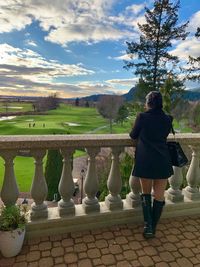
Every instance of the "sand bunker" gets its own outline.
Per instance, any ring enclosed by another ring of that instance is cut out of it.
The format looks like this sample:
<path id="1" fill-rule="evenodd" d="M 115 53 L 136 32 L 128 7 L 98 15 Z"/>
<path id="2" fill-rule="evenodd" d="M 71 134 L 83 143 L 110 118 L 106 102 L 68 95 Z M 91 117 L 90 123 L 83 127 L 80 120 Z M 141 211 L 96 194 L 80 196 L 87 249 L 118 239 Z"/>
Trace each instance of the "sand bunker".
<path id="1" fill-rule="evenodd" d="M 5 108 L 12 109 L 23 109 L 23 107 L 15 106 L 8 106 Z"/>
<path id="2" fill-rule="evenodd" d="M 65 122 L 65 124 L 67 124 L 69 126 L 80 126 L 80 124 L 69 122 Z"/>
<path id="3" fill-rule="evenodd" d="M 2 116 L 1 118 L 0 116 L 0 121 L 9 120 L 16 118 L 16 116 Z"/>

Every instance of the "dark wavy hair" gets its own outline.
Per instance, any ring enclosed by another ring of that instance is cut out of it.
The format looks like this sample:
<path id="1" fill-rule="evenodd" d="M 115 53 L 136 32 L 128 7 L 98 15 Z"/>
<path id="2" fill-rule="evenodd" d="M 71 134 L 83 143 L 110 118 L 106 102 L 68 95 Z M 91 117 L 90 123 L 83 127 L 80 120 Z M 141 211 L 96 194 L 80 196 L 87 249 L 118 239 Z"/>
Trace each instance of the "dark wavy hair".
<path id="1" fill-rule="evenodd" d="M 146 104 L 148 108 L 153 109 L 162 109 L 163 105 L 162 96 L 160 92 L 158 91 L 153 91 L 149 92 L 146 96 Z"/>

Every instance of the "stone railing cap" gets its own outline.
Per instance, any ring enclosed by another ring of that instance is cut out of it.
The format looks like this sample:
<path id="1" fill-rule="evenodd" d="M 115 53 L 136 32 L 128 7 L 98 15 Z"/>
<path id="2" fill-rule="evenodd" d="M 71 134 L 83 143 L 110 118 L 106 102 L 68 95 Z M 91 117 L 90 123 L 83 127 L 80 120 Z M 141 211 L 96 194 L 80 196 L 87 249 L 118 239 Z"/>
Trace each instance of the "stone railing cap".
<path id="1" fill-rule="evenodd" d="M 131 140 L 128 134 L 85 134 L 81 135 L 8 135 L 0 136 L 0 150 L 11 149 L 24 149 L 49 148 L 74 147 L 78 148 L 93 147 L 102 147 L 125 146 L 135 146 L 135 141 Z M 200 133 L 176 133 L 176 140 L 181 142 L 182 144 L 193 145 L 200 145 Z M 170 134 L 168 139 L 173 141 L 174 137 Z"/>

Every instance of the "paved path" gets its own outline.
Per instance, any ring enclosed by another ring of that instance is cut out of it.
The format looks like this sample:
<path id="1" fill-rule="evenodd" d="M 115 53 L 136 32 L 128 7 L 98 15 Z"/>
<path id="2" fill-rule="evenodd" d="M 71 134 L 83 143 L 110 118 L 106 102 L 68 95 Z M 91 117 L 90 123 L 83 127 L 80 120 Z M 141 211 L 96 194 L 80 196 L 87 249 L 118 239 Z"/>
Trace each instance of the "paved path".
<path id="1" fill-rule="evenodd" d="M 101 126 L 92 130 L 87 132 L 87 134 L 96 133 L 96 132 L 105 128 L 109 127 L 109 125 L 103 125 L 105 126 Z"/>
<path id="2" fill-rule="evenodd" d="M 123 225 L 87 231 L 34 239 L 27 241 L 19 255 L 13 258 L 7 259 L 0 257 L 0 267 L 52 267 L 50 266 L 59 267 L 103 267 L 107 266 L 112 267 L 141 267 L 146 266 L 165 267 L 169 266 L 174 267 L 200 267 L 200 216 L 195 216 L 191 217 L 184 217 L 169 219 L 163 219 L 159 225 L 156 238 L 149 240 L 145 240 L 142 235 L 142 226 L 137 224 L 129 225 Z"/>

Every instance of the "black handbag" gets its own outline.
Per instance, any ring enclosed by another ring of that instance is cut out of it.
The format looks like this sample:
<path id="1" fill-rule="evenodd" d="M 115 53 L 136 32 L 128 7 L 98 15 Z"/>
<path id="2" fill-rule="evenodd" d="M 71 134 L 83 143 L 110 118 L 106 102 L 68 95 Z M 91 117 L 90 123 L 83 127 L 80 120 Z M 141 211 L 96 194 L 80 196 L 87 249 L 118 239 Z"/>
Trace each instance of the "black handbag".
<path id="1" fill-rule="evenodd" d="M 173 166 L 181 167 L 185 166 L 188 162 L 188 160 L 184 152 L 181 147 L 180 143 L 176 141 L 168 141 L 167 144 L 169 152 L 171 159 L 171 161 Z M 172 126 L 172 132 L 175 138 L 175 132 Z"/>

